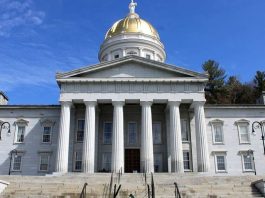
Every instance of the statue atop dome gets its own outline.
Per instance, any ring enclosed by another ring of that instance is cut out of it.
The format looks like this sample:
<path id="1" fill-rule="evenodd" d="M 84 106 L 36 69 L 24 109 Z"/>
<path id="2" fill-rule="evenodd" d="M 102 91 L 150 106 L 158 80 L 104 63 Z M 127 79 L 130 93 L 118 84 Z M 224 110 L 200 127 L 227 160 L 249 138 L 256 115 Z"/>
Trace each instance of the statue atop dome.
<path id="1" fill-rule="evenodd" d="M 134 14 L 135 13 L 135 9 L 137 5 L 136 1 L 135 3 L 134 0 L 131 0 L 131 3 L 129 5 L 129 9 L 131 14 Z"/>

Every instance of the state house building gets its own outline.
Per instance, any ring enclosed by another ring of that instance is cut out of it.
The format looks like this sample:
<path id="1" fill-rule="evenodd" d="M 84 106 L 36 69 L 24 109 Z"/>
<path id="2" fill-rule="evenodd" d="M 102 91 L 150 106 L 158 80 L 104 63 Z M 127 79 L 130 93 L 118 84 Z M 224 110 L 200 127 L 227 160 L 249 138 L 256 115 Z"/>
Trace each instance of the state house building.
<path id="1" fill-rule="evenodd" d="M 56 78 L 60 91 L 60 105 L 8 105 L 6 96 L 2 93 L 0 112 L 0 123 L 8 122 L 3 125 L 0 144 L 0 174 L 9 174 L 24 175 L 42 175 L 54 173 L 81 172 L 87 173 L 106 172 L 166 172 L 187 174 L 187 172 L 204 173 L 211 175 L 240 175 L 265 174 L 265 159 L 262 142 L 260 138 L 260 129 L 256 128 L 257 135 L 252 134 L 252 125 L 253 121 L 265 122 L 265 105 L 206 105 L 204 89 L 208 79 L 208 75 L 165 63 L 166 53 L 157 31 L 150 23 L 142 19 L 135 11 L 136 3 L 132 1 L 129 6 L 129 12 L 126 17 L 114 23 L 112 27 L 108 30 L 99 51 L 99 63 L 71 71 L 56 74 Z"/>

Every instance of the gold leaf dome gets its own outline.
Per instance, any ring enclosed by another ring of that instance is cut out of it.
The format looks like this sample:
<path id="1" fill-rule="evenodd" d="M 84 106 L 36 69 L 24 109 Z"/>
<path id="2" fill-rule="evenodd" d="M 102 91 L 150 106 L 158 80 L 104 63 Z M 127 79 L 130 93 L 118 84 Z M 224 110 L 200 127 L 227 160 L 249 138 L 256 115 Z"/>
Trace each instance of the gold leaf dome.
<path id="1" fill-rule="evenodd" d="M 116 22 L 113 25 L 108 31 L 105 37 L 105 39 L 113 37 L 120 34 L 129 33 L 140 33 L 149 36 L 154 37 L 157 39 L 159 39 L 159 35 L 155 28 L 148 22 L 140 18 L 139 15 L 134 12 L 135 7 L 137 4 L 132 1 L 133 2 L 129 5 L 130 11 L 130 12 L 127 17 Z"/>

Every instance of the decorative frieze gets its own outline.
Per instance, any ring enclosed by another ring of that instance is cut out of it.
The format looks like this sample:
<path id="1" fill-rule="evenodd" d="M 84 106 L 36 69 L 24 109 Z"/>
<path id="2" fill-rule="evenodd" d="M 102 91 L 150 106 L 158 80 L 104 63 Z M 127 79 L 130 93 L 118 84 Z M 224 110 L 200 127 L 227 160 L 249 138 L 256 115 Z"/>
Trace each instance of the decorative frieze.
<path id="1" fill-rule="evenodd" d="M 91 82 L 85 83 L 80 82 L 76 83 L 62 83 L 61 86 L 61 93 L 171 93 L 182 92 L 180 93 L 190 92 L 194 93 L 195 92 L 204 92 L 204 84 L 202 83 L 191 83 L 173 82 L 175 83 L 170 82 L 166 82 L 162 83 L 158 82 Z"/>

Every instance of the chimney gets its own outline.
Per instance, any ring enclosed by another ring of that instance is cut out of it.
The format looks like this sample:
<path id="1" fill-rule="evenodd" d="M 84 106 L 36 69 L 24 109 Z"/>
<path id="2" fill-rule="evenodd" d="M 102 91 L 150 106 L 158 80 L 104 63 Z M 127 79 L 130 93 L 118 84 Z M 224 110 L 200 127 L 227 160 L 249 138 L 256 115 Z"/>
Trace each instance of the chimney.
<path id="1" fill-rule="evenodd" d="M 0 105 L 7 105 L 8 103 L 8 98 L 4 93 L 0 91 Z"/>

